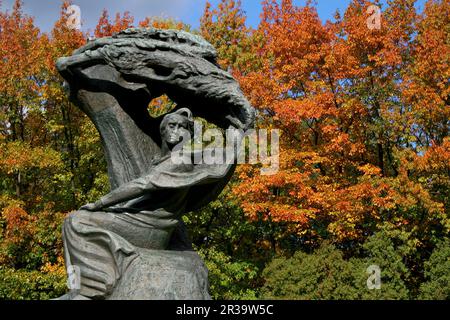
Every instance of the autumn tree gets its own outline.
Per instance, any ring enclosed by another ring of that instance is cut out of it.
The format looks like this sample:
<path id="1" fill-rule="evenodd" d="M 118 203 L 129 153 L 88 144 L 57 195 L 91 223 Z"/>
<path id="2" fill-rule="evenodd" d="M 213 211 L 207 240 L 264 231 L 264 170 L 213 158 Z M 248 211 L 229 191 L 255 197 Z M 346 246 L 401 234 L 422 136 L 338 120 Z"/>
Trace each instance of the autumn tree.
<path id="1" fill-rule="evenodd" d="M 246 26 L 246 17 L 241 5 L 241 1 L 229 0 L 221 0 L 216 8 L 212 8 L 211 4 L 207 1 L 203 15 L 200 21 L 200 27 L 201 35 L 217 49 L 219 59 L 218 62 L 224 69 L 239 69 L 242 71 L 248 68 L 255 63 L 254 59 L 257 58 L 252 50 L 252 46 L 257 44 L 257 41 L 262 39 L 254 37 L 253 30 Z"/>
<path id="2" fill-rule="evenodd" d="M 100 18 L 97 25 L 94 33 L 96 38 L 104 37 L 114 35 L 112 34 L 116 33 L 133 26 L 134 19 L 127 10 L 122 15 L 118 12 L 115 17 L 113 21 L 110 20 L 108 10 L 104 9 Z"/>
<path id="3" fill-rule="evenodd" d="M 259 32 L 265 35 L 265 45 L 260 54 L 263 60 L 262 68 L 242 78 L 240 83 L 254 105 L 261 111 L 261 117 L 268 127 L 282 129 L 280 160 L 280 171 L 272 176 L 262 176 L 247 166 L 241 167 L 242 184 L 235 189 L 236 195 L 242 197 L 244 209 L 251 218 L 278 222 L 286 227 L 287 233 L 295 232 L 306 242 L 331 237 L 339 242 L 360 241 L 376 230 L 376 223 L 388 220 L 394 223 L 403 223 L 412 217 L 393 218 L 392 214 L 419 207 L 426 212 L 426 220 L 433 221 L 444 214 L 443 207 L 430 196 L 422 198 L 414 196 L 418 188 L 427 194 L 425 189 L 411 181 L 410 188 L 399 188 L 410 177 L 400 174 L 402 150 L 408 149 L 403 133 L 408 129 L 398 129 L 411 114 L 405 115 L 411 106 L 403 101 L 404 77 L 412 58 L 410 52 L 412 46 L 416 16 L 412 1 L 392 1 L 383 13 L 383 28 L 373 29 L 367 27 L 367 8 L 371 3 L 364 1 L 352 1 L 342 18 L 322 24 L 314 7 L 309 3 L 303 7 L 298 7 L 287 1 L 265 1 Z M 405 197 L 414 197 L 414 205 L 405 201 Z"/>
<path id="4" fill-rule="evenodd" d="M 38 270 L 52 264 L 62 267 L 62 250 L 60 236 L 60 227 L 65 214 L 85 202 L 86 193 L 95 187 L 87 181 L 88 171 L 94 171 L 94 175 L 102 173 L 105 168 L 97 139 L 97 146 L 90 146 L 95 152 L 94 160 L 90 163 L 98 165 L 94 168 L 82 167 L 84 154 L 79 141 L 85 139 L 88 133 L 98 134 L 94 131 L 83 130 L 82 125 L 87 118 L 69 102 L 63 79 L 59 75 L 55 67 L 56 58 L 69 55 L 72 51 L 85 43 L 86 36 L 79 31 L 69 28 L 67 22 L 68 16 L 67 9 L 70 3 L 64 3 L 61 8 L 61 15 L 50 34 L 41 33 L 34 25 L 33 19 L 22 12 L 22 1 L 16 1 L 12 12 L 0 12 L 0 39 L 2 46 L 0 68 L 1 72 L 0 99 L 1 103 L 0 164 L 0 235 L 0 265 L 25 270 Z M 64 281 L 64 274 L 60 274 L 58 280 Z M 22 272 L 18 277 L 26 276 Z"/>
<path id="5" fill-rule="evenodd" d="M 2 152 L 0 156 L 0 160 L 3 169 L 1 173 L 8 186 L 14 186 L 14 189 L 7 188 L 10 195 L 13 191 L 15 196 L 30 205 L 40 200 L 40 193 L 34 193 L 34 187 L 40 184 L 38 177 L 39 171 L 48 168 L 57 169 L 60 162 L 59 155 L 47 147 L 42 148 L 45 122 L 43 118 L 42 95 L 42 87 L 45 83 L 47 38 L 39 34 L 39 30 L 34 26 L 32 18 L 22 14 L 22 1 L 15 1 L 12 13 L 0 13 L 0 38 L 2 59 L 0 63 L 0 68 L 2 76 L 0 82 L 0 123 Z"/>

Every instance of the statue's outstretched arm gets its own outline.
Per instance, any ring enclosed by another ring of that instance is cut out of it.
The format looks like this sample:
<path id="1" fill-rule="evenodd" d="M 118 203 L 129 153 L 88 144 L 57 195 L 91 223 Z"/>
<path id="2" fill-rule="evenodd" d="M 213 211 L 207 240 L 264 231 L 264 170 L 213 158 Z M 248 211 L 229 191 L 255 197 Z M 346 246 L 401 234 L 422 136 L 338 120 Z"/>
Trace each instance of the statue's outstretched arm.
<path id="1" fill-rule="evenodd" d="M 119 203 L 134 199 L 143 195 L 150 190 L 156 187 L 150 182 L 144 176 L 131 181 L 120 186 L 104 196 L 94 203 L 87 204 L 81 207 L 80 210 L 84 210 L 95 211 L 112 206 Z"/>

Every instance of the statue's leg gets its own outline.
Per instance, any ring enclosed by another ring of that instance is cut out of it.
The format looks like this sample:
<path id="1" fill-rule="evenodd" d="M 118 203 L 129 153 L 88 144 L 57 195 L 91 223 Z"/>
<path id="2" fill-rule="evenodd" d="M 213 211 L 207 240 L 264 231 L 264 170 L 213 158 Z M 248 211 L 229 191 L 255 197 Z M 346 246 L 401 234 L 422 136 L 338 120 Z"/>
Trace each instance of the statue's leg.
<path id="1" fill-rule="evenodd" d="M 80 283 L 79 293 L 83 296 L 91 298 L 103 298 L 110 294 L 121 275 L 121 270 L 137 256 L 135 252 L 135 247 L 119 235 L 109 230 L 113 225 L 119 223 L 127 224 L 126 222 L 115 219 L 114 214 L 102 212 L 77 211 L 69 215 L 66 219 L 63 225 L 63 230 L 64 252 L 66 267 L 73 266 L 72 270 L 79 270 Z"/>
<path id="2" fill-rule="evenodd" d="M 121 275 L 128 266 L 138 255 L 136 248 L 166 250 L 174 228 L 178 225 L 178 219 L 159 219 L 156 213 L 155 217 L 137 214 L 125 214 L 105 212 L 91 212 L 82 210 L 74 212 L 67 217 L 63 225 L 64 252 L 66 267 L 72 266 L 71 271 L 79 271 L 80 283 L 80 288 L 66 297 L 71 297 L 78 292 L 83 296 L 91 298 L 104 298 L 111 294 Z"/>

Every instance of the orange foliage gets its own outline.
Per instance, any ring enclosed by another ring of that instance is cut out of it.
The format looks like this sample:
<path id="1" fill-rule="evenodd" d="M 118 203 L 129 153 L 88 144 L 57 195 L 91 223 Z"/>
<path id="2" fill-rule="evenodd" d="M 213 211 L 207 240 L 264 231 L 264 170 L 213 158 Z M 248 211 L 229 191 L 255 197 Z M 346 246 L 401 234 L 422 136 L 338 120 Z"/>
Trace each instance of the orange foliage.
<path id="1" fill-rule="evenodd" d="M 170 19 L 154 18 L 146 17 L 144 20 L 139 22 L 139 26 L 142 27 L 146 28 L 151 27 L 161 29 L 169 29 L 184 30 L 188 31 L 190 30 L 190 26 L 183 23 L 184 22 L 177 21 Z"/>
<path id="2" fill-rule="evenodd" d="M 114 21 L 110 21 L 108 11 L 104 9 L 96 27 L 95 32 L 95 37 L 99 38 L 102 37 L 110 36 L 116 33 L 131 27 L 134 21 L 134 18 L 130 16 L 130 12 L 124 12 L 122 16 L 117 12 Z"/>
<path id="3" fill-rule="evenodd" d="M 260 111 L 258 126 L 281 129 L 280 171 L 272 176 L 259 176 L 259 169 L 246 165 L 239 168 L 238 173 L 241 180 L 234 189 L 234 195 L 241 200 L 243 209 L 250 219 L 284 223 L 287 233 L 294 231 L 306 239 L 317 239 L 327 234 L 337 241 L 362 240 L 373 232 L 378 224 L 387 222 L 399 225 L 420 226 L 421 231 L 440 223 L 450 230 L 448 211 L 449 198 L 442 193 L 450 187 L 448 183 L 450 156 L 448 152 L 449 106 L 448 44 L 445 39 L 449 23 L 449 1 L 429 2 L 422 16 L 417 15 L 411 0 L 392 1 L 383 12 L 381 29 L 368 29 L 366 9 L 372 2 L 361 0 L 352 1 L 342 18 L 338 15 L 336 21 L 321 22 L 313 5 L 309 2 L 303 7 L 296 6 L 289 0 L 278 1 L 266 0 L 263 4 L 262 21 L 256 33 L 264 40 L 252 48 L 258 54 L 254 70 L 242 69 L 237 72 L 242 88 L 254 106 Z M 207 7 L 204 18 L 211 24 L 218 12 Z M 424 183 L 428 174 L 436 175 L 432 182 Z M 233 15 L 231 0 L 228 14 Z"/>
<path id="4" fill-rule="evenodd" d="M 9 242 L 17 244 L 24 241 L 24 235 L 31 232 L 30 227 L 30 223 L 34 219 L 26 213 L 22 208 L 14 206 L 10 206 L 5 208 L 2 213 L 2 217 L 6 223 L 6 227 L 4 235 L 6 240 Z"/>

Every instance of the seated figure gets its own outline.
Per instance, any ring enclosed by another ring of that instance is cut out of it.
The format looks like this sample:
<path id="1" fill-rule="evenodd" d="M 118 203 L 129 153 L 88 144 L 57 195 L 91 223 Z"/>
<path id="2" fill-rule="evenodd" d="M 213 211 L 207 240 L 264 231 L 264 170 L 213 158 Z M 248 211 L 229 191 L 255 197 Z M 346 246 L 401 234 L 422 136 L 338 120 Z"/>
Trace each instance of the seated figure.
<path id="1" fill-rule="evenodd" d="M 154 160 L 146 175 L 122 185 L 95 202 L 84 206 L 67 217 L 63 226 L 64 251 L 66 266 L 77 266 L 80 273 L 80 287 L 77 298 L 91 298 L 102 299 L 111 294 L 126 267 L 138 256 L 137 248 L 160 250 L 166 250 L 174 230 L 180 222 L 182 216 L 185 212 L 190 189 L 194 186 L 217 183 L 229 172 L 233 164 L 213 165 L 192 164 L 188 163 L 175 164 L 172 160 L 171 153 L 187 134 L 193 135 L 193 118 L 189 109 L 183 108 L 165 116 L 159 126 L 162 139 L 161 156 Z"/>

